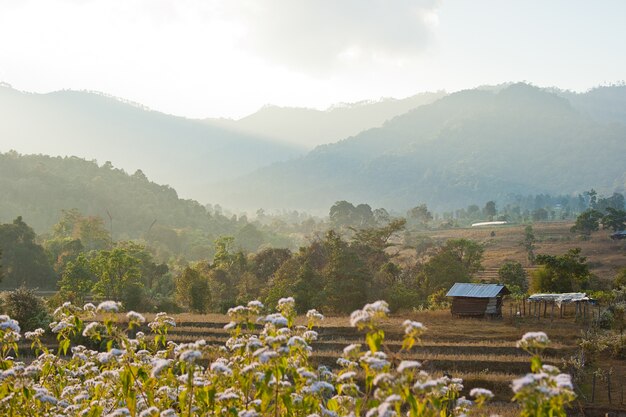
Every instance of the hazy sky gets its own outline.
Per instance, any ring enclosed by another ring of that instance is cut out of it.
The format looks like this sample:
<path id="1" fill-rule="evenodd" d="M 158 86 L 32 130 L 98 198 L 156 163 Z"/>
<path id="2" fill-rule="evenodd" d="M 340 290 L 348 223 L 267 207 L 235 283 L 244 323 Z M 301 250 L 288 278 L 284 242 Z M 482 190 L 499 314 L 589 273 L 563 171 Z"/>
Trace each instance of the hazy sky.
<path id="1" fill-rule="evenodd" d="M 524 80 L 539 85 L 584 90 L 596 85 L 624 80 L 626 75 L 626 1 L 528 0 L 63 0 L 0 0 L 0 79 L 21 90 L 45 92 L 66 88 L 96 90 L 127 98 L 165 112 L 192 117 L 241 117 L 268 103 L 323 108 L 335 102 L 348 102 L 385 96 L 404 97 L 420 91 L 446 90 L 453 91 L 485 84 Z"/>

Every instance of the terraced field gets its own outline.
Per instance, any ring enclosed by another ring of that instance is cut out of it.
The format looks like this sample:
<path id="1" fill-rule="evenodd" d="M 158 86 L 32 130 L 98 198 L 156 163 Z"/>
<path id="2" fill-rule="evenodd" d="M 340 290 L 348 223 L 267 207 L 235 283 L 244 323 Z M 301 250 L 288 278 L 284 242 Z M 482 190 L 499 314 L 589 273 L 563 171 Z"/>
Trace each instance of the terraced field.
<path id="1" fill-rule="evenodd" d="M 492 390 L 496 397 L 493 411 L 502 415 L 515 415 L 515 408 L 508 403 L 512 396 L 510 385 L 512 380 L 529 372 L 529 355 L 516 347 L 516 342 L 527 331 L 545 331 L 552 341 L 551 347 L 545 351 L 544 361 L 571 373 L 565 362 L 578 356 L 578 339 L 589 324 L 577 323 L 570 317 L 555 320 L 512 317 L 507 316 L 508 307 L 504 306 L 505 318 L 500 320 L 466 319 L 453 318 L 448 311 L 433 311 L 419 312 L 388 318 L 383 325 L 388 354 L 395 360 L 412 359 L 421 361 L 425 370 L 435 375 L 447 374 L 465 380 L 465 396 L 473 387 L 482 387 Z M 328 317 L 318 329 L 319 340 L 313 343 L 312 363 L 336 368 L 336 361 L 345 346 L 354 343 L 364 344 L 363 332 L 349 326 L 349 317 Z M 178 325 L 169 332 L 168 339 L 177 342 L 187 342 L 204 338 L 209 344 L 223 345 L 229 337 L 228 331 L 222 328 L 230 320 L 224 315 L 202 315 L 182 314 L 174 317 Z M 406 318 L 423 322 L 428 328 L 420 343 L 409 352 L 399 352 L 402 338 L 402 323 Z M 580 405 L 590 402 L 589 381 L 584 381 L 579 391 Z M 607 396 L 601 387 L 597 390 L 596 405 L 604 405 Z M 619 406 L 619 392 L 615 391 L 613 406 Z M 615 377 L 626 374 L 619 368 Z M 22 352 L 30 350 L 23 341 Z M 48 345 L 54 349 L 55 343 L 50 339 Z M 305 323 L 304 318 L 297 318 L 301 325 Z"/>
<path id="2" fill-rule="evenodd" d="M 487 388 L 495 392 L 497 401 L 507 401 L 511 399 L 510 381 L 529 371 L 529 355 L 517 348 L 515 343 L 525 332 L 541 330 L 548 333 L 553 342 L 551 348 L 546 351 L 545 363 L 562 366 L 564 360 L 576 354 L 576 341 L 583 326 L 567 319 L 552 322 L 546 321 L 537 322 L 530 319 L 513 323 L 507 319 L 499 320 L 453 319 L 448 311 L 417 313 L 390 318 L 384 324 L 388 353 L 397 359 L 415 359 L 421 361 L 425 370 L 437 374 L 447 373 L 465 380 L 466 391 L 477 386 Z M 353 343 L 364 343 L 363 333 L 349 326 L 348 317 L 330 317 L 318 329 L 320 337 L 313 345 L 312 361 L 333 368 L 344 347 Z M 207 316 L 186 314 L 177 317 L 178 326 L 170 332 L 169 338 L 177 343 L 204 338 L 208 343 L 223 344 L 229 336 L 222 326 L 228 322 L 228 317 L 213 315 Z M 408 318 L 423 322 L 428 328 L 420 344 L 408 352 L 399 353 L 402 338 L 401 323 Z"/>

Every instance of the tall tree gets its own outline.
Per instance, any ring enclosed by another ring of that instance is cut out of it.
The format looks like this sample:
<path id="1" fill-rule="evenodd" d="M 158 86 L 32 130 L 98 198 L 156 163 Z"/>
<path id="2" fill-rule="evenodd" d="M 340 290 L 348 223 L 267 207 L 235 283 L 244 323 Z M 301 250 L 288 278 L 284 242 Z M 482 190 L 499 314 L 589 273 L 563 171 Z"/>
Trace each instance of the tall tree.
<path id="1" fill-rule="evenodd" d="M 590 209 L 585 211 L 578 216 L 574 225 L 571 229 L 571 233 L 578 233 L 582 235 L 587 237 L 594 231 L 599 230 L 599 223 L 603 216 L 601 212 L 594 209 Z"/>
<path id="2" fill-rule="evenodd" d="M 586 258 L 582 256 L 580 247 L 568 250 L 564 255 L 537 255 L 536 262 L 543 267 L 537 273 L 533 275 L 533 289 L 542 292 L 558 292 L 556 293 L 577 291 L 586 289 L 590 278 L 590 273 Z"/>
<path id="3" fill-rule="evenodd" d="M 497 212 L 496 209 L 496 203 L 493 201 L 488 201 L 483 209 L 483 214 L 489 218 L 489 220 L 493 220 L 493 219 Z"/>
<path id="4" fill-rule="evenodd" d="M 521 263 L 514 261 L 507 261 L 498 269 L 498 275 L 501 283 L 506 285 L 512 293 L 525 294 L 528 289 L 528 284 L 527 275 Z"/>
<path id="5" fill-rule="evenodd" d="M 535 256 L 534 251 L 536 247 L 535 243 L 536 239 L 533 229 L 531 225 L 526 225 L 524 232 L 524 239 L 522 242 L 522 244 L 527 253 L 527 258 L 530 264 L 534 266 L 535 260 Z"/>
<path id="6" fill-rule="evenodd" d="M 3 288 L 16 288 L 23 285 L 30 288 L 36 287 L 47 288 L 54 288 L 56 283 L 56 276 L 42 247 L 35 242 L 36 235 L 32 228 L 25 223 L 20 215 L 12 223 L 0 225 L 0 249 L 3 257 L 2 264 L 2 270 L 5 278 L 2 283 Z"/>
<path id="7" fill-rule="evenodd" d="M 626 229 L 626 210 L 617 209 L 612 207 L 606 207 L 606 214 L 602 217 L 601 221 L 603 229 L 610 229 L 614 231 L 620 231 Z"/>

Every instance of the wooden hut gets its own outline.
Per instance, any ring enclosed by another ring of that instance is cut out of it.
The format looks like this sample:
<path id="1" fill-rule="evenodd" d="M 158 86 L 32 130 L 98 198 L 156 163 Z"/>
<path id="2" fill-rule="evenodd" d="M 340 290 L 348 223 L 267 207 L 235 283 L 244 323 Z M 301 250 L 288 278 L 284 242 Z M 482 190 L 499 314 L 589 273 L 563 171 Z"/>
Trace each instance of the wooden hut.
<path id="1" fill-rule="evenodd" d="M 496 284 L 455 283 L 445 296 L 452 297 L 451 312 L 455 316 L 492 317 L 502 317 L 502 297 L 511 293 L 504 285 Z"/>

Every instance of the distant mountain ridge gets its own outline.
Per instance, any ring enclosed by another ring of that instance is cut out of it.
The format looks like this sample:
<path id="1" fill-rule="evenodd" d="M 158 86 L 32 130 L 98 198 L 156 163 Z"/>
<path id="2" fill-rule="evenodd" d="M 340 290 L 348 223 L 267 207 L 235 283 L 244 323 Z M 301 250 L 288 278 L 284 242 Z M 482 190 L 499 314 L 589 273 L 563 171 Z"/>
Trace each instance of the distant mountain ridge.
<path id="1" fill-rule="evenodd" d="M 131 173 L 140 168 L 153 180 L 174 186 L 181 195 L 208 202 L 212 200 L 210 191 L 205 188 L 206 182 L 230 179 L 276 161 L 286 160 L 304 153 L 304 148 L 254 135 L 235 132 L 196 120 L 173 116 L 151 110 L 141 105 L 106 95 L 66 90 L 46 94 L 24 93 L 11 88 L 6 84 L 0 87 L 0 112 L 2 119 L 0 126 L 0 153 L 13 149 L 23 153 L 36 153 L 97 159 L 103 164 L 107 160 Z"/>
<path id="2" fill-rule="evenodd" d="M 306 108 L 282 107 L 269 105 L 250 115 L 238 120 L 222 119 L 204 119 L 207 123 L 244 133 L 252 134 L 285 142 L 297 144 L 310 148 L 318 145 L 330 143 L 355 135 L 365 130 L 380 126 L 386 121 L 420 106 L 431 103 L 447 95 L 442 91 L 428 93 L 421 93 L 402 99 L 387 98 L 375 101 L 366 101 L 354 103 L 342 103 L 332 106 L 326 110 L 318 110 Z"/>
<path id="3" fill-rule="evenodd" d="M 220 188 L 219 200 L 230 206 L 244 207 L 324 209 L 337 200 L 367 202 L 374 206 L 404 209 L 424 201 L 437 210 L 452 209 L 493 199 L 501 201 L 514 194 L 532 194 L 546 192 L 560 194 L 580 192 L 594 187 L 606 191 L 623 191 L 626 183 L 626 126 L 618 117 L 626 108 L 613 109 L 609 103 L 616 103 L 616 97 L 626 97 L 624 87 L 617 86 L 611 95 L 604 91 L 602 97 L 612 97 L 609 101 L 598 100 L 596 90 L 581 94 L 552 91 L 520 83 L 493 90 L 477 89 L 455 93 L 396 117 L 383 125 L 330 145 L 322 145 L 300 158 L 266 167 Z"/>

